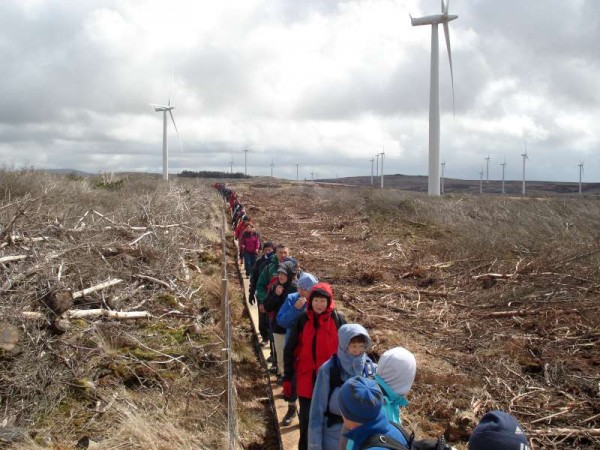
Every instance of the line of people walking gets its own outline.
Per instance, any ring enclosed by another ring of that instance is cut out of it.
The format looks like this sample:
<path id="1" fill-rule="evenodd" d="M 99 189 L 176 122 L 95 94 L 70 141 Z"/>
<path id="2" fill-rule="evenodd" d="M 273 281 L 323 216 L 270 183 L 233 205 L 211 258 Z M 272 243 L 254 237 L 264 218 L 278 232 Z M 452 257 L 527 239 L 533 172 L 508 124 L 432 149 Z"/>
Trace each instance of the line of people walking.
<path id="1" fill-rule="evenodd" d="M 298 417 L 300 432 L 298 450 L 427 449 L 443 450 L 451 448 L 442 436 L 435 439 L 417 439 L 402 427 L 401 409 L 408 406 L 407 396 L 415 380 L 417 365 L 415 356 L 406 348 L 396 347 L 384 352 L 376 363 L 369 358 L 372 342 L 367 330 L 359 323 L 348 323 L 343 313 L 337 310 L 331 285 L 302 269 L 285 244 L 260 243 L 260 237 L 239 199 L 236 192 L 222 184 L 215 183 L 215 187 L 227 201 L 231 212 L 231 224 L 240 249 L 246 275 L 250 280 L 249 303 L 257 306 L 259 314 L 259 331 L 262 345 L 271 347 L 270 370 L 282 388 L 283 396 L 289 407 L 280 425 L 288 426 Z M 501 411 L 491 411 L 484 416 L 469 440 L 469 450 L 529 450 L 529 444 L 521 426 L 514 417 Z"/>

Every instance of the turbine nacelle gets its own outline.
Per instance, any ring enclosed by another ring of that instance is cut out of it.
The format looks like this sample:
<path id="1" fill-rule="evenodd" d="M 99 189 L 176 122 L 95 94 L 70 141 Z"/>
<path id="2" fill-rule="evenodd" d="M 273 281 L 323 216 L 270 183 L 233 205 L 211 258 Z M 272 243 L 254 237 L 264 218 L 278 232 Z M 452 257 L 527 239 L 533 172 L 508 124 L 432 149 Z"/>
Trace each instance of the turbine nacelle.
<path id="1" fill-rule="evenodd" d="M 166 105 L 168 106 L 156 104 L 150 103 L 149 105 L 154 107 L 155 112 L 169 111 L 174 109 L 176 107 L 168 105 Z"/>
<path id="2" fill-rule="evenodd" d="M 450 15 L 438 14 L 436 15 L 431 15 L 418 18 L 414 18 L 410 15 L 412 27 L 413 26 L 431 25 L 438 24 L 443 24 L 457 19 L 459 17 L 456 15 Z"/>

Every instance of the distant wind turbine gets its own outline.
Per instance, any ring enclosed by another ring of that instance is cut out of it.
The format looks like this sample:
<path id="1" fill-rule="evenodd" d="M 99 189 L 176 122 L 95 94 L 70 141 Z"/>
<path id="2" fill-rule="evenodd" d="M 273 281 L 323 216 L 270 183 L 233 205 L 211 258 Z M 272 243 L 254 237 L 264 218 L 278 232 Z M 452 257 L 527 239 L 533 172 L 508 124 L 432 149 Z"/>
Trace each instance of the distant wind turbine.
<path id="1" fill-rule="evenodd" d="M 247 154 L 249 151 L 249 150 L 246 146 L 244 150 L 243 149 L 244 155 L 244 175 L 248 176 L 247 175 Z"/>
<path id="2" fill-rule="evenodd" d="M 484 159 L 486 159 L 486 183 L 489 183 L 489 169 L 490 159 L 491 159 L 489 154 L 488 152 L 488 156 Z"/>
<path id="3" fill-rule="evenodd" d="M 578 163 L 579 170 L 579 194 L 582 194 L 582 175 L 584 171 L 584 160 L 583 160 Z"/>
<path id="4" fill-rule="evenodd" d="M 230 174 L 233 174 L 233 164 L 234 166 L 233 154 L 231 154 L 231 159 L 229 163 L 230 165 Z"/>
<path id="5" fill-rule="evenodd" d="M 480 174 L 480 194 L 483 194 L 483 178 L 484 172 L 482 167 Z"/>
<path id="6" fill-rule="evenodd" d="M 379 153 L 374 155 L 376 159 L 376 171 L 375 175 L 376 177 L 379 176 Z"/>
<path id="7" fill-rule="evenodd" d="M 380 188 L 383 189 L 384 187 L 384 162 L 385 152 L 383 148 L 381 154 L 380 152 L 381 158 L 381 171 Z"/>
<path id="8" fill-rule="evenodd" d="M 373 185 L 373 176 L 374 162 L 375 160 L 373 156 L 370 161 L 371 163 L 371 178 L 370 182 L 371 188 Z"/>
<path id="9" fill-rule="evenodd" d="M 296 167 L 297 171 L 296 169 L 297 175 L 297 181 L 299 181 L 299 163 L 296 163 Z"/>
<path id="10" fill-rule="evenodd" d="M 168 180 L 168 152 L 167 129 L 167 112 L 168 112 L 172 120 L 179 142 L 181 148 L 183 148 L 181 142 L 175 121 L 173 115 L 172 111 L 175 107 L 170 104 L 170 98 L 167 106 L 163 105 L 155 104 L 149 104 L 155 108 L 155 112 L 163 112 L 163 176 L 163 180 Z"/>
<path id="11" fill-rule="evenodd" d="M 502 167 L 502 194 L 505 194 L 505 169 L 507 162 L 506 164 L 506 159 L 504 159 L 504 162 L 500 164 Z"/>
<path id="12" fill-rule="evenodd" d="M 450 66 L 453 100 L 453 106 L 454 104 L 453 70 L 448 22 L 458 18 L 458 15 L 448 15 L 449 4 L 449 0 L 442 0 L 441 4 L 442 8 L 442 14 L 432 15 L 419 18 L 411 18 L 411 26 L 432 25 L 431 46 L 430 97 L 429 120 L 429 162 L 428 185 L 428 194 L 434 196 L 440 196 L 440 178 L 439 174 L 440 154 L 440 122 L 439 99 L 439 52 L 438 25 L 443 24 L 444 31 Z"/>
<path id="13" fill-rule="evenodd" d="M 274 161 L 272 158 L 272 161 L 270 165 L 271 170 L 270 174 L 272 180 L 273 177 L 273 171 L 274 165 Z"/>
<path id="14" fill-rule="evenodd" d="M 527 147 L 526 142 L 524 139 L 525 153 L 521 154 L 523 158 L 523 166 L 522 185 L 522 195 L 526 195 L 526 160 L 528 160 Z"/>

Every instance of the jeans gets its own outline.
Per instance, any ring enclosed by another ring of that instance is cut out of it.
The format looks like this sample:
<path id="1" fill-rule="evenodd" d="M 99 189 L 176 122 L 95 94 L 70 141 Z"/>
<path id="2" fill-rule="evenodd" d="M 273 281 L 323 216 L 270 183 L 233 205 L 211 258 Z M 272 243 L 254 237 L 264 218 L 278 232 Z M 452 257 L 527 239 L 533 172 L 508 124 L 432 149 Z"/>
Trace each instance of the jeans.
<path id="1" fill-rule="evenodd" d="M 252 269 L 256 261 L 257 257 L 256 253 L 254 253 L 244 252 L 243 255 L 245 272 L 247 277 L 251 277 L 250 276 L 252 272 Z"/>
<path id="2" fill-rule="evenodd" d="M 298 444 L 298 450 L 307 450 L 308 444 L 308 436 L 309 418 L 311 402 L 311 398 L 299 397 L 299 412 L 298 416 L 300 424 L 300 436 Z"/>

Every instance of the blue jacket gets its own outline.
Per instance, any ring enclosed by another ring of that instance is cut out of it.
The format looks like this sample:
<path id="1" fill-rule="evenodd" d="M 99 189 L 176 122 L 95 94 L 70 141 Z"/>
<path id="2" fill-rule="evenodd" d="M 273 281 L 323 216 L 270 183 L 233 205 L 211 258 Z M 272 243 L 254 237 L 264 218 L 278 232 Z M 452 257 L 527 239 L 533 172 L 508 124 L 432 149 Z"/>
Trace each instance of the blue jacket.
<path id="1" fill-rule="evenodd" d="M 403 395 L 399 395 L 392 390 L 383 379 L 376 374 L 374 378 L 384 395 L 384 401 L 383 410 L 390 422 L 402 424 L 401 417 L 400 407 L 408 406 L 409 403 Z"/>
<path id="2" fill-rule="evenodd" d="M 322 365 L 319 369 L 314 387 L 310 411 L 308 434 L 308 449 L 313 450 L 337 450 L 339 445 L 342 423 L 336 423 L 328 428 L 326 414 L 328 406 L 331 413 L 341 416 L 338 399 L 339 390 L 341 386 L 336 388 L 330 395 L 330 373 L 336 356 L 341 367 L 340 373 L 342 382 L 356 375 L 371 376 L 375 373 L 375 364 L 369 359 L 365 353 L 356 357 L 347 352 L 348 345 L 351 339 L 360 335 L 365 336 L 368 348 L 372 343 L 365 328 L 358 324 L 345 324 L 338 331 L 338 347 L 337 354 Z"/>
<path id="3" fill-rule="evenodd" d="M 282 327 L 287 329 L 286 336 L 286 340 L 290 333 L 293 325 L 297 318 L 305 312 L 307 308 L 307 303 L 299 310 L 294 306 L 300 295 L 297 291 L 288 295 L 284 303 L 281 307 L 277 315 L 277 323 Z"/>
<path id="4" fill-rule="evenodd" d="M 407 441 L 399 430 L 389 422 L 382 408 L 378 417 L 373 421 L 362 425 L 344 434 L 344 436 L 351 440 L 353 445 L 350 447 L 350 450 L 356 450 L 360 449 L 363 442 L 373 435 L 383 435 L 391 437 L 402 444 L 407 445 Z M 377 446 L 378 447 L 370 447 L 371 450 L 383 450 L 386 448 Z"/>

